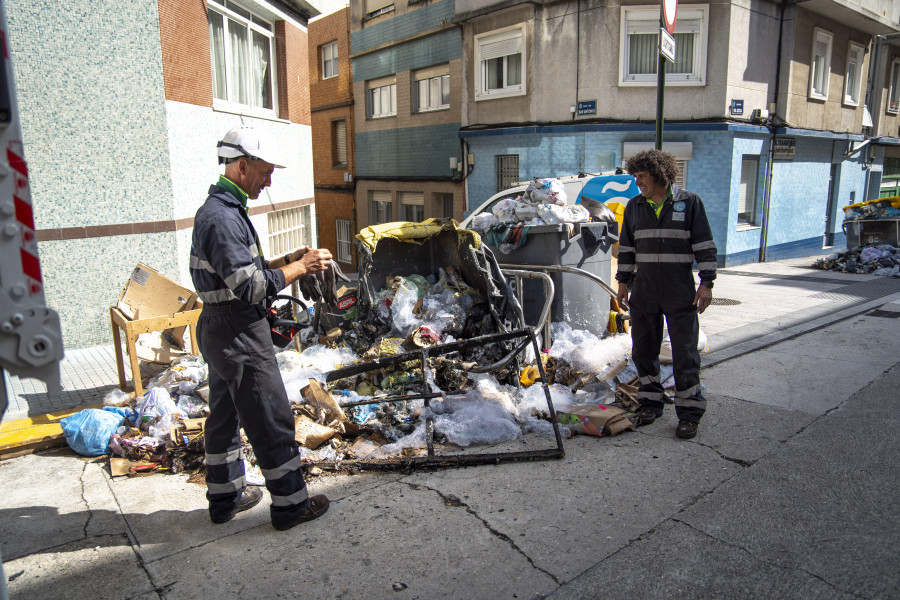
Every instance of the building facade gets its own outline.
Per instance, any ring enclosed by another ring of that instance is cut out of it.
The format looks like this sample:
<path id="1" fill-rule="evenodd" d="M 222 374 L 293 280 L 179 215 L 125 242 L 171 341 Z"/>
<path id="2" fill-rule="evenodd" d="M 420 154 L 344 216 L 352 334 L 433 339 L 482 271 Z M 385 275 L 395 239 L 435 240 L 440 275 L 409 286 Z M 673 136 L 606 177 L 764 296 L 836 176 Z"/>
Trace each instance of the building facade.
<path id="1" fill-rule="evenodd" d="M 420 221 L 427 218 L 461 218 L 465 204 L 463 180 L 467 171 L 464 167 L 467 153 L 458 135 L 463 111 L 461 41 L 459 28 L 451 23 L 454 13 L 454 0 L 354 0 L 350 7 L 351 48 L 355 132 L 357 225 L 360 229 L 373 224 L 394 221 Z"/>
<path id="2" fill-rule="evenodd" d="M 253 125 L 275 138 L 284 150 L 288 168 L 275 170 L 272 187 L 250 206 L 250 214 L 267 253 L 273 256 L 314 240 L 314 216 L 306 20 L 319 12 L 303 0 L 228 0 L 140 2 L 123 11 L 121 3 L 104 0 L 73 5 L 41 0 L 11 0 L 5 4 L 9 25 L 9 43 L 18 89 L 25 152 L 31 174 L 32 193 L 47 304 L 61 315 L 65 347 L 74 348 L 110 343 L 109 311 L 139 261 L 191 288 L 188 266 L 193 217 L 219 173 L 215 145 L 228 129 L 241 124 Z"/>
<path id="3" fill-rule="evenodd" d="M 309 28 L 309 69 L 316 213 L 318 220 L 319 245 L 328 248 L 345 272 L 355 271 L 357 263 L 352 239 L 358 231 L 354 191 L 355 171 L 354 136 L 354 100 L 351 77 L 349 8 L 344 9 L 312 21 Z"/>
<path id="4" fill-rule="evenodd" d="M 884 154 L 894 152 L 898 124 L 893 69 L 896 51 L 890 36 L 898 31 L 899 1 L 885 1 L 867 8 L 849 2 L 824 0 L 803 3 L 735 0 L 724 3 L 679 2 L 675 27 L 676 59 L 667 68 L 664 108 L 663 146 L 680 160 L 679 184 L 699 194 L 704 200 L 717 243 L 721 265 L 811 255 L 844 244 L 839 207 L 879 195 Z M 657 92 L 656 55 L 660 17 L 660 5 L 636 2 L 493 2 L 489 0 L 457 0 L 453 21 L 462 28 L 464 111 L 460 137 L 468 143 L 475 165 L 467 181 L 468 211 L 516 180 L 608 170 L 622 165 L 634 152 L 654 146 Z M 872 123 L 873 100 L 884 98 L 876 123 Z M 883 61 L 872 63 L 871 48 L 880 44 Z"/>

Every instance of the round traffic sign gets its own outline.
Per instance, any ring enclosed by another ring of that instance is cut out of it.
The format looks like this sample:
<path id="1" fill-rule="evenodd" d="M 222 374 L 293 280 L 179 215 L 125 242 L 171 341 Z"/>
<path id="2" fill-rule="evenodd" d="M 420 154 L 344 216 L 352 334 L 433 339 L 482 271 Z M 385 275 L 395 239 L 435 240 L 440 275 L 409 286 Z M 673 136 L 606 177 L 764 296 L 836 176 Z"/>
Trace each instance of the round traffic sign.
<path id="1" fill-rule="evenodd" d="M 675 29 L 678 0 L 662 0 L 664 23 L 666 29 L 669 33 L 674 35 L 674 29 Z"/>

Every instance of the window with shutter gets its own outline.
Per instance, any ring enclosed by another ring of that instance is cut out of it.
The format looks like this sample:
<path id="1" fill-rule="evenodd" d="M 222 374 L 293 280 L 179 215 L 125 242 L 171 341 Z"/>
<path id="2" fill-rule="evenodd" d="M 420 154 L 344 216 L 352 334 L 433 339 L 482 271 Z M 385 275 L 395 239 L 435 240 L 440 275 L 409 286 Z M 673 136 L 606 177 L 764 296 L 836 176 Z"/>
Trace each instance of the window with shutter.
<path id="1" fill-rule="evenodd" d="M 424 192 L 400 192 L 401 212 L 401 219 L 405 221 L 420 222 L 424 220 Z"/>
<path id="2" fill-rule="evenodd" d="M 862 63 L 864 54 L 864 50 L 862 46 L 851 42 L 849 45 L 847 63 L 847 70 L 845 78 L 844 103 L 848 105 L 857 106 L 859 102 Z"/>
<path id="3" fill-rule="evenodd" d="M 346 120 L 340 120 L 332 122 L 332 137 L 333 159 L 333 167 L 347 167 L 347 143 Z"/>
<path id="4" fill-rule="evenodd" d="M 759 162 L 757 157 L 744 156 L 742 160 L 741 172 L 741 176 L 738 199 L 738 214 L 737 221 L 738 225 L 756 225 L 756 193 Z"/>
<path id="5" fill-rule="evenodd" d="M 352 263 L 351 246 L 351 221 L 343 219 L 336 219 L 336 260 L 339 262 L 348 263 Z"/>
<path id="6" fill-rule="evenodd" d="M 639 6 L 621 7 L 620 68 L 620 85 L 657 85 L 659 31 L 659 7 Z M 679 9 L 674 36 L 676 43 L 675 62 L 666 61 L 666 85 L 703 85 L 705 81 L 707 34 L 708 26 L 708 5 L 681 5 Z"/>
<path id="7" fill-rule="evenodd" d="M 823 100 L 827 99 L 829 80 L 831 65 L 831 59 L 833 36 L 830 32 L 816 28 L 815 30 L 810 68 L 809 97 Z"/>
<path id="8" fill-rule="evenodd" d="M 900 59 L 894 59 L 891 66 L 890 84 L 889 99 L 886 111 L 892 114 L 898 114 L 898 108 L 900 108 Z"/>
<path id="9" fill-rule="evenodd" d="M 387 223 L 392 221 L 392 199 L 390 191 L 374 190 L 370 192 L 371 203 L 370 212 L 370 219 L 373 224 Z"/>
<path id="10" fill-rule="evenodd" d="M 475 62 L 477 66 L 475 85 L 475 100 L 522 95 L 526 94 L 526 59 L 524 26 L 517 25 L 506 29 L 475 36 Z"/>

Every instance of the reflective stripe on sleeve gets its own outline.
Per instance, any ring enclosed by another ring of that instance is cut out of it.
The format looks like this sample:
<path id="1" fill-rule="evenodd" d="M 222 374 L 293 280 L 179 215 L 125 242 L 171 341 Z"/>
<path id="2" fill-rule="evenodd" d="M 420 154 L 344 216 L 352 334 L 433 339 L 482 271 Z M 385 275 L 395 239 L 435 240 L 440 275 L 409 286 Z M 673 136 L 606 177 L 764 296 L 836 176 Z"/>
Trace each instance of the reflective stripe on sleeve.
<path id="1" fill-rule="evenodd" d="M 618 251 L 620 255 L 624 253 L 633 253 L 635 252 L 635 248 L 630 246 L 624 246 L 620 245 Z"/>
<path id="2" fill-rule="evenodd" d="M 258 270 L 255 264 L 250 264 L 234 272 L 228 277 L 225 280 L 226 285 L 233 290 L 247 280 L 252 278 Z"/>
<path id="3" fill-rule="evenodd" d="M 254 244 L 248 246 L 248 249 L 251 255 L 251 257 L 255 258 L 259 256 L 259 251 L 258 247 Z"/>
<path id="4" fill-rule="evenodd" d="M 624 264 L 620 263 L 618 266 L 618 272 L 626 273 L 635 272 L 636 270 L 636 264 Z"/>
<path id="5" fill-rule="evenodd" d="M 190 260 L 189 264 L 190 268 L 197 270 L 204 270 L 215 275 L 215 271 L 208 261 L 206 261 L 192 254 L 190 256 Z"/>
<path id="6" fill-rule="evenodd" d="M 698 263 L 698 269 L 701 271 L 705 271 L 714 270 L 718 267 L 716 262 L 705 262 L 703 263 Z"/>
<path id="7" fill-rule="evenodd" d="M 700 250 L 709 249 L 715 249 L 716 247 L 715 243 L 712 239 L 708 241 L 692 244 L 692 250 L 695 252 Z"/>

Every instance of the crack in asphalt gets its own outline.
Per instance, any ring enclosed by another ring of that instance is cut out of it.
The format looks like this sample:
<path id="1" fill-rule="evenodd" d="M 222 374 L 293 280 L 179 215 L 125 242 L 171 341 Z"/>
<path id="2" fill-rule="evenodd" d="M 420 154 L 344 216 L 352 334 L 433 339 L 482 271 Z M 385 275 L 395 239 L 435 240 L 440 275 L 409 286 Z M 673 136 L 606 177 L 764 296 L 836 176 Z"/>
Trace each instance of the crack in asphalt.
<path id="1" fill-rule="evenodd" d="M 708 538 L 740 551 L 744 553 L 753 559 L 760 562 L 787 572 L 795 571 L 799 571 L 827 585 L 833 589 L 840 592 L 849 594 L 857 598 L 867 598 L 850 590 L 846 590 L 822 577 L 799 566 L 790 568 L 756 555 L 746 548 L 736 543 L 719 538 L 684 521 L 673 517 L 670 521 L 684 525 L 696 532 Z"/>
<path id="2" fill-rule="evenodd" d="M 92 463 L 85 462 L 80 476 L 79 477 L 79 481 L 81 489 L 80 494 L 81 500 L 85 507 L 87 514 L 87 518 L 83 527 L 83 536 L 85 539 L 89 537 L 88 532 L 89 525 L 93 518 L 93 513 L 85 496 L 85 485 L 84 476 L 89 464 Z"/>
<path id="3" fill-rule="evenodd" d="M 417 484 L 401 481 L 397 482 L 416 490 L 423 488 L 435 493 L 449 506 L 465 508 L 466 512 L 478 519 L 490 533 L 499 539 L 505 542 L 514 550 L 518 553 L 534 568 L 552 579 L 557 586 L 561 584 L 560 580 L 552 573 L 536 565 L 532 558 L 516 544 L 514 540 L 507 535 L 493 527 L 470 506 L 462 500 L 454 495 L 444 493 L 438 489 L 422 484 Z"/>

